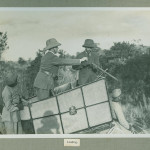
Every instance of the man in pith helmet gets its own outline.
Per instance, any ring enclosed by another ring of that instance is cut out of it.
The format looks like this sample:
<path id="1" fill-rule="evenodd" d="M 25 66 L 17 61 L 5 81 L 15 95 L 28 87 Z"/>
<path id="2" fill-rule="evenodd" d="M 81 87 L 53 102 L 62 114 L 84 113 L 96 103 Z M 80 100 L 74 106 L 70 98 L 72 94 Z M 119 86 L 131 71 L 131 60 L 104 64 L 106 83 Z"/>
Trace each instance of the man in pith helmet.
<path id="1" fill-rule="evenodd" d="M 87 60 L 87 57 L 85 57 L 81 59 L 70 59 L 60 58 L 57 56 L 58 50 L 58 48 L 61 44 L 55 39 L 53 38 L 46 41 L 46 47 L 44 48 L 45 54 L 42 58 L 41 60 L 40 69 L 35 79 L 34 83 L 34 87 L 36 88 L 38 100 L 40 100 L 48 98 L 50 95 L 50 93 L 54 93 L 53 91 L 55 86 L 56 81 L 55 79 L 57 78 L 59 66 L 66 65 L 80 65 L 81 63 L 82 62 Z"/>
<path id="2" fill-rule="evenodd" d="M 97 70 L 92 67 L 92 63 L 93 63 L 99 66 L 99 57 L 98 53 L 94 52 L 93 50 L 95 47 L 96 46 L 93 40 L 91 39 L 86 39 L 83 45 L 83 46 L 85 49 L 85 50 L 77 55 L 77 58 L 80 59 L 87 56 L 88 60 L 87 62 L 83 62 L 82 65 L 78 66 L 73 66 L 73 69 L 78 70 L 79 70 L 79 75 L 78 84 L 81 85 L 92 82 L 97 78 Z"/>

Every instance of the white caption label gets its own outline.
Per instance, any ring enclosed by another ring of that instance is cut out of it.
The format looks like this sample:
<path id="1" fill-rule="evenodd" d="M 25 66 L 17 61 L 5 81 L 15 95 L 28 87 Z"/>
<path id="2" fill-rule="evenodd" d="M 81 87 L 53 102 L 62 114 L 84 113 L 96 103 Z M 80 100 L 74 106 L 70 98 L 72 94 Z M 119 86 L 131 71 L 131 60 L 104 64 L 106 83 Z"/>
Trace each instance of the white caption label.
<path id="1" fill-rule="evenodd" d="M 80 139 L 64 139 L 64 146 L 80 146 Z"/>

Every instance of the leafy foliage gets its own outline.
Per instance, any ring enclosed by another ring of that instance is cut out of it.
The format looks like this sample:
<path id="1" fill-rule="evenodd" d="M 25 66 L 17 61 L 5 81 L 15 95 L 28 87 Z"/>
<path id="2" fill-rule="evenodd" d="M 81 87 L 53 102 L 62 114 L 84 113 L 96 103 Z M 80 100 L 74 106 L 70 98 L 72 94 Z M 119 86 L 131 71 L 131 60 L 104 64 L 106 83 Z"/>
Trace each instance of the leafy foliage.
<path id="1" fill-rule="evenodd" d="M 18 62 L 18 64 L 22 65 L 26 64 L 26 61 L 21 57 L 19 57 Z"/>
<path id="2" fill-rule="evenodd" d="M 150 99 L 150 66 L 150 55 L 148 54 L 143 54 L 143 49 L 138 47 L 133 44 L 131 44 L 123 42 L 122 43 L 118 42 L 120 43 L 115 43 L 111 48 L 109 52 L 106 53 L 110 55 L 106 55 L 102 58 L 106 60 L 103 64 L 104 69 L 108 68 L 109 73 L 110 73 L 119 79 L 119 82 L 117 82 L 108 77 L 109 76 L 106 77 L 108 85 L 109 92 L 110 92 L 115 88 L 121 88 L 122 90 L 122 105 L 127 106 L 125 110 L 126 112 L 127 118 L 132 122 L 134 118 L 134 121 L 140 119 L 143 125 L 144 126 L 149 127 L 150 121 L 149 111 Z M 111 55 L 112 60 L 113 55 L 113 61 L 108 61 Z M 132 112 L 134 107 L 136 111 Z M 127 52 L 124 54 L 125 50 Z M 122 59 L 124 57 L 125 61 Z"/>
<path id="3" fill-rule="evenodd" d="M 32 61 L 31 61 L 30 65 L 27 69 L 26 74 L 26 80 L 25 84 L 27 89 L 27 93 L 29 93 L 24 95 L 26 98 L 31 97 L 35 95 L 35 93 L 33 85 L 35 78 L 39 70 L 41 60 L 42 56 L 41 52 L 40 54 L 40 49 L 37 53 L 37 54 L 36 58 Z"/>
<path id="4" fill-rule="evenodd" d="M 118 43 L 114 43 L 114 45 L 110 48 L 111 52 L 113 55 L 114 56 L 121 58 L 125 58 L 128 59 L 128 58 L 133 56 L 135 51 L 135 45 L 133 44 L 128 43 L 130 42 L 116 42 Z"/>
<path id="5" fill-rule="evenodd" d="M 4 33 L 0 32 L 0 59 L 1 61 L 2 52 L 3 54 L 4 50 L 8 49 L 7 42 L 7 33 Z"/>

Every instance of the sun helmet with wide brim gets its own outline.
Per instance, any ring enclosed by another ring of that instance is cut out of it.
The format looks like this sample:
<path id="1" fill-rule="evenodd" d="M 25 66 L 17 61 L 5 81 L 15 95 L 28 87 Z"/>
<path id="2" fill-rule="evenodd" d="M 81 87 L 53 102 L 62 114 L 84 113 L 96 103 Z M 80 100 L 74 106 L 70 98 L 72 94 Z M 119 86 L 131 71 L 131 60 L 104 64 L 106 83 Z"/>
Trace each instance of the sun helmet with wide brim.
<path id="1" fill-rule="evenodd" d="M 81 46 L 85 47 L 90 48 L 95 48 L 95 44 L 93 40 L 91 39 L 86 39 L 83 45 Z"/>
<path id="2" fill-rule="evenodd" d="M 48 50 L 53 48 L 56 47 L 60 46 L 61 44 L 54 38 L 47 40 L 46 43 L 46 48 L 45 46 L 44 50 Z"/>

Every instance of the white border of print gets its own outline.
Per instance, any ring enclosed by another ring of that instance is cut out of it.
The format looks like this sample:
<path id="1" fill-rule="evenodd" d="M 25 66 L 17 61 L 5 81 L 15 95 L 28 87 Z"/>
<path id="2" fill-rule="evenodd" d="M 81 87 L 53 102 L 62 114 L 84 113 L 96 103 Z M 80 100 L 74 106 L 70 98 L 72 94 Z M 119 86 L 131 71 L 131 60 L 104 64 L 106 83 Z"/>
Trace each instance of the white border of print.
<path id="1" fill-rule="evenodd" d="M 0 138 L 121 138 L 119 137 L 124 138 L 150 138 L 150 134 L 131 134 L 133 135 L 125 134 L 113 134 L 115 135 L 109 134 L 26 134 L 22 135 L 0 135 Z"/>

